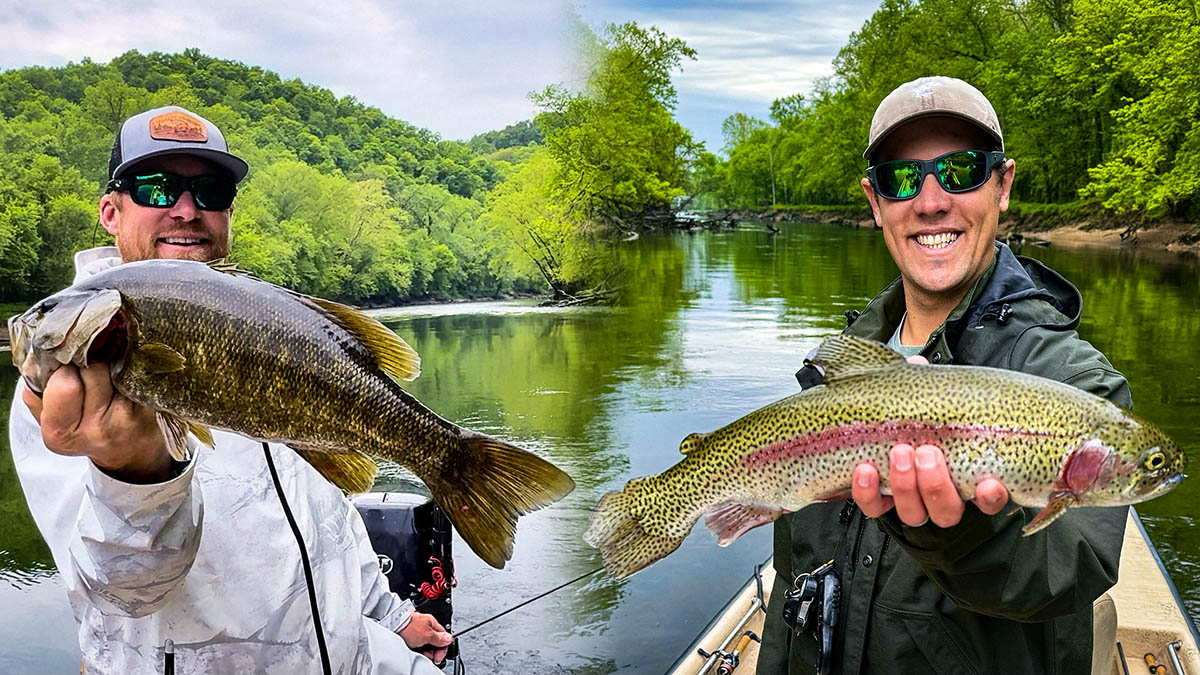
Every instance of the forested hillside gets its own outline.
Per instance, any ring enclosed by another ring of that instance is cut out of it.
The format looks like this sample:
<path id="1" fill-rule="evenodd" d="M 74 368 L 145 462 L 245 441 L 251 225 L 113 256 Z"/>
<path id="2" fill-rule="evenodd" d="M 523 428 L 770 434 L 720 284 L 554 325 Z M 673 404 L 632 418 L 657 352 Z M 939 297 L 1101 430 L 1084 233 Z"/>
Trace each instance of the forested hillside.
<path id="1" fill-rule="evenodd" d="M 58 68 L 29 67 L 0 75 L 0 300 L 28 300 L 69 282 L 70 252 L 108 239 L 96 225 L 95 206 L 105 175 L 113 135 L 124 118 L 151 107 L 173 104 L 191 108 L 221 126 L 233 151 L 248 159 L 253 170 L 239 193 L 234 216 L 234 258 L 264 277 L 306 292 L 362 302 L 389 302 L 413 297 L 478 295 L 532 287 L 533 278 L 492 273 L 486 266 L 487 235 L 474 226 L 484 194 L 502 179 L 506 166 L 468 148 L 388 116 L 353 99 L 263 70 L 188 50 L 178 54 L 128 52 L 105 64 L 87 61 Z"/>
<path id="2" fill-rule="evenodd" d="M 699 165 L 700 178 L 715 205 L 762 207 L 772 204 L 862 204 L 858 180 L 867 165 L 861 156 L 874 107 L 894 86 L 923 75 L 945 75 L 963 78 L 982 90 L 995 105 L 1004 129 L 1008 155 L 1017 159 L 1015 194 L 1019 200 L 1048 203 L 1091 201 L 1114 213 L 1200 219 L 1200 6 L 1191 0 L 887 0 L 849 40 L 834 62 L 835 74 L 814 89 L 774 101 L 769 121 L 737 113 L 724 124 L 728 161 L 709 156 Z"/>
<path id="3" fill-rule="evenodd" d="M 672 118 L 674 95 L 669 74 L 690 51 L 682 42 L 632 24 L 610 27 L 598 36 L 585 26 L 577 26 L 587 80 L 578 92 L 553 84 L 534 100 L 547 110 L 534 121 L 523 121 L 463 142 L 444 140 L 353 99 L 255 67 L 187 50 L 177 54 L 127 52 L 106 64 L 86 60 L 59 68 L 29 67 L 0 73 L 0 301 L 28 301 L 55 290 L 71 280 L 71 252 L 110 241 L 95 216 L 114 133 L 127 116 L 161 105 L 182 105 L 208 118 L 223 130 L 232 151 L 247 159 L 252 167 L 235 203 L 233 260 L 266 279 L 306 293 L 358 303 L 379 304 L 548 290 L 568 299 L 589 290 L 608 298 L 620 272 L 610 253 L 626 219 L 655 206 L 663 209 L 682 188 L 693 147 L 689 135 Z"/>

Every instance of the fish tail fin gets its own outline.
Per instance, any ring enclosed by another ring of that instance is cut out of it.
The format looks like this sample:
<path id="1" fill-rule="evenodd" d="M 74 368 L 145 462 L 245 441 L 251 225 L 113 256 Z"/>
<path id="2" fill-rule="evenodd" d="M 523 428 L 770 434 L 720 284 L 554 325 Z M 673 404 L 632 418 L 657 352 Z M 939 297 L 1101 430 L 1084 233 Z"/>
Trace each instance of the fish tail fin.
<path id="1" fill-rule="evenodd" d="M 687 520 L 665 528 L 653 527 L 638 515 L 646 512 L 646 494 L 654 490 L 651 477 L 631 480 L 622 491 L 605 494 L 597 503 L 584 536 L 586 542 L 601 551 L 605 566 L 614 577 L 625 578 L 666 556 L 678 548 L 699 516 L 683 517 L 678 520 Z M 652 529 L 663 529 L 680 534 L 655 533 Z M 656 517 L 665 516 L 664 510 L 654 509 Z"/>
<path id="2" fill-rule="evenodd" d="M 461 445 L 466 458 L 434 483 L 427 481 L 436 499 L 470 548 L 486 562 L 496 568 L 502 568 L 512 555 L 516 523 L 519 516 L 546 506 L 566 496 L 574 487 L 574 481 L 564 472 L 549 462 L 525 450 L 481 434 L 473 434 L 464 438 Z"/>

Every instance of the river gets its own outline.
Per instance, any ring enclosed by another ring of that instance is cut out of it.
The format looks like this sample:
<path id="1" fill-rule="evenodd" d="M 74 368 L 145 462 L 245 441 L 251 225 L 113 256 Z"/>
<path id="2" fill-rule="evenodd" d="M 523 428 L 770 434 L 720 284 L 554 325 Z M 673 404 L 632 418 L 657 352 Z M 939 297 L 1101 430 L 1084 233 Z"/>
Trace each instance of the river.
<path id="1" fill-rule="evenodd" d="M 408 387 L 421 400 L 451 420 L 531 448 L 570 471 L 579 486 L 560 504 L 520 519 L 513 559 L 504 570 L 491 570 L 456 539 L 455 627 L 458 631 L 599 567 L 599 556 L 579 539 L 596 498 L 632 477 L 663 470 L 678 459 L 678 443 L 690 432 L 711 430 L 796 390 L 793 374 L 807 351 L 844 325 L 843 312 L 860 307 L 897 273 L 878 232 L 809 224 L 787 224 L 778 236 L 749 226 L 736 231 L 644 237 L 623 251 L 633 293 L 629 302 L 616 309 L 544 309 L 527 302 L 461 304 L 377 311 L 377 316 L 421 352 L 424 373 Z M 759 563 L 770 554 L 770 528 L 759 528 L 723 550 L 700 529 L 672 555 L 624 582 L 596 573 L 462 637 L 467 672 L 661 673 L 666 670 Z M 1200 362 L 1200 266 L 1192 259 L 1101 249 L 1028 247 L 1021 253 L 1040 258 L 1078 284 L 1086 301 L 1081 331 L 1130 378 L 1137 412 L 1164 427 L 1186 449 L 1200 446 Z M 0 615 L 0 673 L 74 672 L 78 665 L 74 623 L 46 548 L 28 515 L 11 463 L 6 434 L 0 435 Z M 1170 494 L 1138 508 L 1191 612 L 1200 612 L 1200 533 L 1192 527 L 1200 480 L 1190 479 Z M 408 490 L 414 483 L 403 471 L 388 467 L 376 487 Z M 15 369 L 0 369 L 0 403 L 7 407 L 15 380 Z"/>

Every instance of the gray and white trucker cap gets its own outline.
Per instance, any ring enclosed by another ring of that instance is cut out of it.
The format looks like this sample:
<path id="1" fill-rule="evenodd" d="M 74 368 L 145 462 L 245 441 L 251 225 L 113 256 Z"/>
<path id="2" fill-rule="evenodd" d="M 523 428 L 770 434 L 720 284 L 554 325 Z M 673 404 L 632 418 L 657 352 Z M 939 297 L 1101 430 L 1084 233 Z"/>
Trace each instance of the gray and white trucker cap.
<path id="1" fill-rule="evenodd" d="M 181 107 L 169 106 L 147 111 L 131 117 L 124 122 L 114 141 L 109 163 L 109 179 L 116 178 L 137 162 L 160 155 L 181 154 L 193 155 L 210 161 L 230 172 L 236 182 L 240 182 L 248 172 L 248 164 L 238 156 L 229 153 L 223 134 L 213 123 Z"/>
<path id="2" fill-rule="evenodd" d="M 1004 151 L 1003 136 L 996 112 L 986 97 L 977 89 L 963 80 L 940 76 L 920 78 L 900 85 L 884 98 L 875 111 L 870 128 L 868 145 L 862 156 L 870 161 L 872 155 L 888 134 L 903 124 L 918 118 L 928 116 L 950 116 L 962 119 L 975 125 L 987 133 L 997 144 L 999 150 Z"/>

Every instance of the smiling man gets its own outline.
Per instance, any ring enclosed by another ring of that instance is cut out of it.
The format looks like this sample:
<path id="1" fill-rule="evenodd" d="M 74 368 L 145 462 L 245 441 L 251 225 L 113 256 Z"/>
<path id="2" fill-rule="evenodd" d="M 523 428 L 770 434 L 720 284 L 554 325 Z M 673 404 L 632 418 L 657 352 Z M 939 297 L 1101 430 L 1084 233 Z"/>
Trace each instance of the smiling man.
<path id="1" fill-rule="evenodd" d="M 1127 508 L 1075 509 L 1036 534 L 1023 538 L 1021 528 L 1037 511 L 1023 508 L 1010 516 L 1006 487 L 992 477 L 979 482 L 973 500 L 964 503 L 951 480 L 941 448 L 903 443 L 892 448 L 887 469 L 890 495 L 880 493 L 880 467 L 866 463 L 856 468 L 851 501 L 810 506 L 775 522 L 775 565 L 777 572 L 758 664 L 758 673 L 877 673 L 1091 673 L 1094 658 L 1110 665 L 1112 645 L 1101 645 L 1093 657 L 1093 601 L 1116 582 Z M 870 165 L 861 183 L 900 276 L 862 310 L 849 313 L 846 333 L 881 341 L 913 360 L 1015 369 L 1068 383 L 1128 407 L 1131 403 L 1127 382 L 1096 349 L 1076 334 L 1083 302 L 1077 290 L 1060 275 L 1035 260 L 1019 257 L 996 239 L 1000 213 L 1008 208 L 1016 162 L 1005 156 L 1002 131 L 992 104 L 973 86 L 954 78 L 926 77 L 901 85 L 878 104 L 864 156 Z M 819 629 L 783 619 L 789 590 L 797 597 L 806 588 L 804 575 L 816 569 L 840 582 L 840 612 L 830 638 L 822 643 Z M 796 375 L 804 388 L 821 383 L 820 372 L 808 365 Z"/>
<path id="2" fill-rule="evenodd" d="M 339 491 L 289 448 L 217 431 L 212 449 L 190 446 L 187 461 L 173 461 L 151 410 L 126 399 L 112 387 L 108 363 L 94 363 L 83 369 L 68 364 L 53 372 L 40 398 L 21 384 L 11 408 L 9 430 L 14 463 L 35 522 L 49 546 L 78 622 L 84 672 L 94 675 L 113 673 L 322 673 L 354 674 L 441 673 L 429 660 L 408 649 L 429 645 L 432 658 L 441 661 L 452 638 L 431 615 L 414 612 L 412 603 L 390 592 L 358 512 Z M 98 206 L 101 224 L 114 236 L 117 244 L 76 254 L 77 280 L 126 262 L 159 258 L 209 261 L 229 255 L 232 202 L 249 165 L 229 151 L 218 127 L 181 107 L 151 109 L 126 121 L 116 136 L 109 166 L 110 180 Z M 303 555 L 284 510 L 289 506 L 304 547 Z"/>

